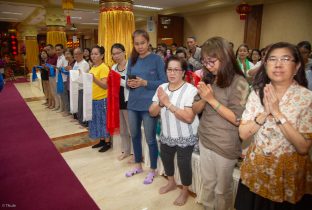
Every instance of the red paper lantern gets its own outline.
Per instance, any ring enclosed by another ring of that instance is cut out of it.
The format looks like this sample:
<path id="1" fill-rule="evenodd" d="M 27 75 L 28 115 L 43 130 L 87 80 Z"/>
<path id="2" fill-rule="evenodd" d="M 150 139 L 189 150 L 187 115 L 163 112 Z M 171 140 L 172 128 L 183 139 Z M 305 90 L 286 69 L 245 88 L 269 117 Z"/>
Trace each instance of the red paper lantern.
<path id="1" fill-rule="evenodd" d="M 67 23 L 67 25 L 71 25 L 71 18 L 68 14 L 66 17 Z"/>
<path id="2" fill-rule="evenodd" d="M 236 10 L 237 12 L 240 16 L 240 20 L 245 20 L 247 16 L 247 14 L 251 12 L 252 7 L 246 3 L 242 2 L 244 3 L 241 3 L 241 4 L 237 6 Z"/>

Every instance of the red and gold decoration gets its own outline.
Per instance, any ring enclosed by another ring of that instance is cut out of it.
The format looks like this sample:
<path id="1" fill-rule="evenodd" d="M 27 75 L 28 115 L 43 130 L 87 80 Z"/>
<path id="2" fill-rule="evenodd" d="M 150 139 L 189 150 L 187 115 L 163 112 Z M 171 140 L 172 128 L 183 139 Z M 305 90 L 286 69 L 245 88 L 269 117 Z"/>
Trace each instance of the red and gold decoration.
<path id="1" fill-rule="evenodd" d="M 98 41 L 99 45 L 104 46 L 106 50 L 105 57 L 105 62 L 111 67 L 113 63 L 110 51 L 111 46 L 115 43 L 120 43 L 124 45 L 128 56 L 131 52 L 132 48 L 132 34 L 135 29 L 135 24 L 133 12 L 133 0 L 100 0 L 100 12 L 98 32 Z"/>
<path id="2" fill-rule="evenodd" d="M 73 39 L 69 39 L 67 42 L 67 48 L 76 48 L 80 46 L 80 41 L 78 38 L 76 42 L 75 43 Z"/>
<path id="3" fill-rule="evenodd" d="M 251 12 L 252 8 L 250 5 L 244 2 L 243 2 L 237 6 L 236 9 L 237 12 L 240 16 L 240 20 L 246 20 L 247 15 Z"/>
<path id="4" fill-rule="evenodd" d="M 66 21 L 67 25 L 71 25 L 70 9 L 71 10 L 73 10 L 74 6 L 74 0 L 62 0 L 62 8 L 65 12 L 66 16 Z"/>
<path id="5" fill-rule="evenodd" d="M 10 52 L 13 56 L 17 56 L 18 52 L 18 48 L 17 46 L 18 44 L 16 35 L 16 31 L 15 29 L 13 30 L 9 30 L 9 38 Z"/>

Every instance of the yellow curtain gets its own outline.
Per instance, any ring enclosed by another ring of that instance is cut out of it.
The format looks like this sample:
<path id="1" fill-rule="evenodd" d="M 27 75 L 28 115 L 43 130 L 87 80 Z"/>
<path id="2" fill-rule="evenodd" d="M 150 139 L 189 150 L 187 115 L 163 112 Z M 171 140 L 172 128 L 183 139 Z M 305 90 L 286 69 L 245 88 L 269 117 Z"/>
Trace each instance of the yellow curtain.
<path id="1" fill-rule="evenodd" d="M 110 50 L 112 45 L 115 43 L 120 43 L 124 45 L 126 51 L 126 55 L 130 55 L 132 50 L 132 33 L 134 32 L 135 28 L 134 16 L 132 11 L 114 10 L 116 11 L 104 11 L 100 13 L 99 23 L 98 38 L 98 44 L 105 47 L 105 63 L 112 67 L 113 63 Z"/>
<path id="2" fill-rule="evenodd" d="M 47 44 L 52 44 L 54 46 L 57 44 L 63 44 L 63 45 L 66 49 L 67 43 L 66 33 L 63 31 L 48 31 L 47 34 Z"/>
<path id="3" fill-rule="evenodd" d="M 26 52 L 26 65 L 29 71 L 31 71 L 32 67 L 36 65 L 39 65 L 39 52 L 37 39 L 27 39 L 27 37 L 25 42 Z"/>

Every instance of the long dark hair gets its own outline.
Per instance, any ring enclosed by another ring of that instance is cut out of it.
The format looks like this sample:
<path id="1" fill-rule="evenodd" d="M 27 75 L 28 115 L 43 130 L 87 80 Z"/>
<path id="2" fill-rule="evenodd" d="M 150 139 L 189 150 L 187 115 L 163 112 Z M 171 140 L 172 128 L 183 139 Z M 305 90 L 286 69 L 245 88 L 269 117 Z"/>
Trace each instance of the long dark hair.
<path id="1" fill-rule="evenodd" d="M 285 42 L 279 42 L 272 45 L 271 46 L 268 50 L 265 56 L 264 63 L 261 65 L 259 70 L 256 75 L 252 86 L 256 92 L 258 92 L 262 104 L 263 106 L 264 89 L 265 85 L 270 83 L 271 81 L 267 74 L 265 65 L 266 65 L 267 60 L 273 50 L 282 48 L 286 48 L 290 50 L 292 55 L 294 58 L 296 65 L 300 64 L 300 66 L 295 76 L 294 75 L 294 80 L 298 82 L 298 84 L 302 86 L 307 87 L 307 80 L 305 74 L 305 67 L 303 59 L 299 51 L 298 47 L 292 44 Z"/>
<path id="2" fill-rule="evenodd" d="M 217 58 L 220 62 L 221 64 L 217 74 L 217 79 L 216 83 L 218 87 L 223 88 L 229 87 L 231 84 L 236 74 L 244 77 L 244 75 L 239 66 L 234 55 L 233 51 L 228 42 L 224 38 L 220 37 L 212 37 L 205 42 L 202 47 L 201 54 L 202 52 L 202 57 L 203 59 L 204 55 L 211 57 Z M 213 77 L 212 80 L 214 80 L 216 76 L 212 76 L 211 73 L 205 73 L 204 76 L 203 81 L 207 81 L 212 79 L 209 77 Z M 210 81 L 211 83 L 214 81 Z M 206 71 L 208 71 L 207 68 Z M 210 78 L 205 78 L 208 77 Z"/>
<path id="3" fill-rule="evenodd" d="M 148 33 L 145 30 L 139 29 L 135 31 L 134 31 L 132 35 L 132 40 L 134 45 L 134 40 L 135 37 L 140 35 L 144 37 L 147 41 L 148 42 L 150 41 Z M 133 47 L 130 59 L 131 61 L 131 66 L 134 66 L 136 63 L 139 56 L 139 53 L 136 51 L 134 46 Z"/>

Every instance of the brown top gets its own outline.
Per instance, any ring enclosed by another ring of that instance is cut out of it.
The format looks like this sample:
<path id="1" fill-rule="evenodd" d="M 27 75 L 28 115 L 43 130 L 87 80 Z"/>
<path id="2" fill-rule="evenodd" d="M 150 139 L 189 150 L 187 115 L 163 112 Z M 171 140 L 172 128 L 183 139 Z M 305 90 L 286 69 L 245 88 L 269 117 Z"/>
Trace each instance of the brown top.
<path id="1" fill-rule="evenodd" d="M 239 137 L 238 131 L 238 127 L 234 125 L 225 119 L 220 115 L 213 108 L 210 104 L 206 103 L 200 122 L 198 132 L 200 141 L 204 147 L 209 149 L 226 158 L 231 159 L 235 159 L 239 157 L 241 153 L 241 143 Z M 249 87 L 247 82 L 243 76 L 236 75 L 233 80 L 230 86 L 226 88 L 220 88 L 213 84 L 212 86 L 214 93 L 216 99 L 224 106 L 233 111 L 237 118 L 240 119 L 243 112 L 245 108 L 247 97 L 249 93 Z"/>

